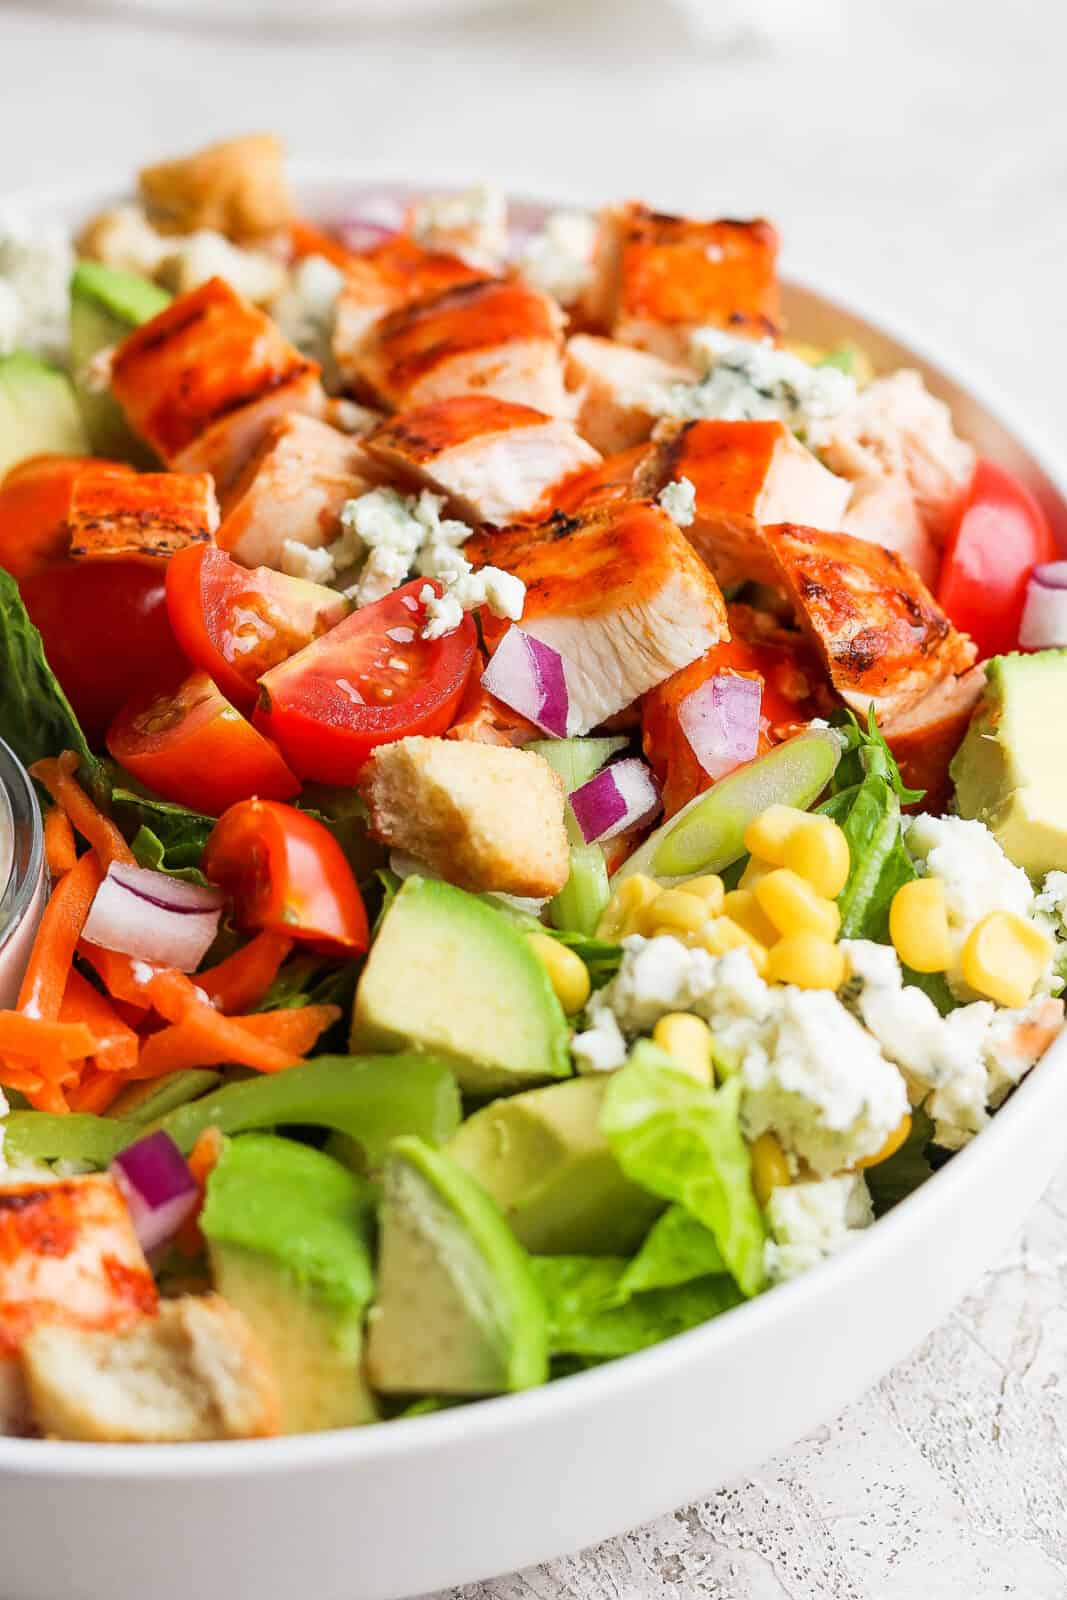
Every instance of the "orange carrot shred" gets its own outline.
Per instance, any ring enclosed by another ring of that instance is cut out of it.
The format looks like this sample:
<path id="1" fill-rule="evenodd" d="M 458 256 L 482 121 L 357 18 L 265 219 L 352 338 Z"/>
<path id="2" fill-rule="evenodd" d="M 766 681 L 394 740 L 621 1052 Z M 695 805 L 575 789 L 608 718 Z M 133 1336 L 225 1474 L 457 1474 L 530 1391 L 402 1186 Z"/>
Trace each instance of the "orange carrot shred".
<path id="1" fill-rule="evenodd" d="M 118 1073 L 92 1070 L 82 1080 L 70 1093 L 70 1109 L 75 1112 L 101 1114 L 106 1111 L 122 1090 L 124 1081 Z"/>
<path id="2" fill-rule="evenodd" d="M 292 949 L 293 941 L 279 932 L 263 931 L 234 953 L 213 967 L 196 974 L 195 983 L 221 1012 L 228 1014 L 246 1012 L 259 1003 L 267 993 L 280 967 Z"/>
<path id="3" fill-rule="evenodd" d="M 142 1015 L 150 1009 L 152 1002 L 146 987 L 148 980 L 166 969 L 144 962 L 139 962 L 124 953 L 111 951 L 83 941 L 78 945 L 78 952 L 96 971 L 112 999 L 130 1007 Z"/>
<path id="4" fill-rule="evenodd" d="M 47 866 L 52 880 L 57 880 L 74 866 L 77 856 L 74 835 L 70 820 L 65 811 L 60 806 L 52 806 L 45 819 L 44 830 L 44 843 Z"/>
<path id="5" fill-rule="evenodd" d="M 86 839 L 106 869 L 112 862 L 135 864 L 135 857 L 118 828 L 96 806 L 74 776 L 79 764 L 79 758 L 75 752 L 67 751 L 57 758 L 47 758 L 34 763 L 28 770 L 47 790 L 55 802 L 67 815 L 74 828 Z"/>
<path id="6" fill-rule="evenodd" d="M 199 1134 L 187 1159 L 188 1166 L 200 1190 L 200 1197 L 195 1211 L 182 1226 L 175 1238 L 175 1246 L 181 1254 L 191 1257 L 199 1255 L 205 1243 L 199 1225 L 199 1217 L 206 1195 L 207 1182 L 222 1153 L 224 1142 L 223 1136 L 217 1127 L 209 1126 Z"/>
<path id="7" fill-rule="evenodd" d="M 110 1073 L 128 1071 L 136 1065 L 139 1047 L 138 1035 L 118 1014 L 109 998 L 101 993 L 73 967 L 69 975 L 60 1011 L 60 1021 L 84 1024 L 91 1033 L 93 1041 L 91 1052 L 95 1065 L 99 1070 Z"/>
<path id="8" fill-rule="evenodd" d="M 0 1010 L 0 1053 L 47 1060 L 57 1056 L 65 1061 L 85 1058 L 93 1053 L 95 1044 L 93 1032 L 82 1019 L 53 1020 L 28 1016 L 18 1011 Z"/>
<path id="9" fill-rule="evenodd" d="M 45 908 L 18 996 L 18 1009 L 30 1017 L 53 1020 L 58 1018 L 75 949 L 103 874 L 93 851 L 84 854 L 56 886 Z"/>

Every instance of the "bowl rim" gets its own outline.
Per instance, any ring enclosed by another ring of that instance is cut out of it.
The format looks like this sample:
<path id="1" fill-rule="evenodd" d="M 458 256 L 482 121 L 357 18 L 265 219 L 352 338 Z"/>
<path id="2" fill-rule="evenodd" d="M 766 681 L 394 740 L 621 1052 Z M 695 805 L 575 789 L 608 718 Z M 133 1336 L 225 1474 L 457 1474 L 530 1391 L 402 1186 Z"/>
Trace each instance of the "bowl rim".
<path id="1" fill-rule="evenodd" d="M 520 1393 L 474 1401 L 437 1413 L 405 1419 L 404 1428 L 383 1422 L 335 1431 L 270 1439 L 129 1445 L 0 1437 L 0 1471 L 33 1477 L 106 1481 L 258 1478 L 343 1464 L 364 1466 L 520 1431 L 527 1425 L 591 1410 L 675 1368 L 713 1362 L 716 1350 L 750 1337 L 772 1318 L 784 1317 L 921 1235 L 1001 1150 L 1024 1137 L 1026 1127 L 1063 1093 L 1056 1079 L 1067 1074 L 1067 1030 L 1057 1039 L 980 1134 L 850 1247 L 802 1275 L 731 1309 L 727 1314 L 648 1349 Z M 856 296 L 827 273 L 801 270 L 783 272 L 783 284 L 829 301 L 844 314 L 867 323 L 973 399 L 1020 444 L 1045 475 L 1067 518 L 1067 462 L 1017 399 L 951 347 L 928 346 L 923 330 L 891 307 Z M 414 183 L 409 172 L 389 163 L 291 160 L 288 169 L 295 190 L 306 184 L 325 183 L 364 189 L 464 187 L 454 168 L 429 165 Z M 98 208 L 118 201 L 129 192 L 110 177 L 27 189 L 0 196 L 3 208 L 47 218 L 51 211 Z M 599 203 L 573 184 L 550 204 L 525 193 L 518 184 L 507 192 L 516 204 L 592 207 Z"/>

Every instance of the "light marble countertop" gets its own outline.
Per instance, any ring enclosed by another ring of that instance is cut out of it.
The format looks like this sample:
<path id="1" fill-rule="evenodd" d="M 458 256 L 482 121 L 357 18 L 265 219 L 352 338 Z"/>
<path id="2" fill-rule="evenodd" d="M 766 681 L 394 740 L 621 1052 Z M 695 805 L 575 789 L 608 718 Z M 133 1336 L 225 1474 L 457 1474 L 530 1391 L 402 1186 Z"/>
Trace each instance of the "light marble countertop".
<path id="1" fill-rule="evenodd" d="M 1067 430 L 1063 278 L 1067 249 L 1067 100 L 1062 83 L 1067 14 L 1059 0 L 946 1 L 762 0 L 759 11 L 792 19 L 776 45 L 747 44 L 718 55 L 670 4 L 552 0 L 414 29 L 360 25 L 318 34 L 295 22 L 288 34 L 134 20 L 0 2 L 0 190 L 126 173 L 144 160 L 247 127 L 279 128 L 297 154 L 452 170 L 459 179 L 487 176 L 532 193 L 594 199 L 631 194 L 712 214 L 770 214 L 781 226 L 790 258 L 894 309 L 930 338 L 964 351 L 1054 439 Z M 1067 1350 L 1067 1171 L 1028 1221 L 1021 1242 L 924 1347 L 848 1410 L 751 1477 L 624 1539 L 456 1594 L 472 1600 L 973 1600 L 996 1595 L 1055 1600 L 1067 1595 L 1067 1402 L 1059 1381 Z"/>

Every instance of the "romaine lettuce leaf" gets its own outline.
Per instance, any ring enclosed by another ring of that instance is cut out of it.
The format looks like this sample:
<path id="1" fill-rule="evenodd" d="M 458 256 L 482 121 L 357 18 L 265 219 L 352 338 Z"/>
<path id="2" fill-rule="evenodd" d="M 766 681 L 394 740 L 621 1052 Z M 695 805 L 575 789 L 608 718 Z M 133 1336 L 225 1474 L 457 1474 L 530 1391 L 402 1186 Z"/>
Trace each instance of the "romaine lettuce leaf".
<path id="1" fill-rule="evenodd" d="M 747 1297 L 763 1287 L 765 1228 L 752 1188 L 750 1155 L 739 1126 L 740 1077 L 731 1078 L 719 1089 L 708 1088 L 676 1069 L 666 1055 L 645 1040 L 635 1045 L 630 1061 L 610 1078 L 600 1125 L 624 1173 L 646 1189 L 680 1205 L 712 1233 L 726 1267 Z"/>
<path id="2" fill-rule="evenodd" d="M 727 1270 L 713 1234 L 707 1228 L 680 1205 L 673 1205 L 656 1220 L 639 1251 L 627 1267 L 620 1283 L 620 1292 L 625 1296 L 673 1287 L 710 1275 L 721 1275 Z"/>
<path id="3" fill-rule="evenodd" d="M 79 753 L 88 778 L 95 782 L 99 767 L 67 697 L 47 662 L 41 636 L 30 621 L 14 578 L 0 568 L 0 735 L 25 765 L 70 749 Z"/>
<path id="4" fill-rule="evenodd" d="M 614 1258 L 580 1257 L 531 1257 L 531 1266 L 547 1308 L 550 1349 L 554 1357 L 605 1359 L 634 1353 L 707 1321 L 741 1301 L 741 1295 L 728 1275 L 710 1276 L 626 1297 L 622 1289 L 628 1263 Z"/>

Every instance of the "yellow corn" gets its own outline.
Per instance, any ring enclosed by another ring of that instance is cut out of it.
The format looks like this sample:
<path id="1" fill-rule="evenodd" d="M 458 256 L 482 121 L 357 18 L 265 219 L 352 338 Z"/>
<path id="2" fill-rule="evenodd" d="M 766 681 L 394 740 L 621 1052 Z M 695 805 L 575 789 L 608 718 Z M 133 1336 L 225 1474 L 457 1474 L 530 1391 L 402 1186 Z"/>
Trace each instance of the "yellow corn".
<path id="1" fill-rule="evenodd" d="M 599 939 L 615 940 L 638 931 L 638 924 L 643 908 L 661 893 L 659 884 L 650 876 L 642 874 L 633 874 L 622 882 L 612 895 L 599 921 L 596 932 Z"/>
<path id="2" fill-rule="evenodd" d="M 695 934 L 701 930 L 709 915 L 709 908 L 702 899 L 682 889 L 669 889 L 661 892 L 649 903 L 641 909 L 639 916 L 639 931 L 651 937 L 660 934 Z"/>
<path id="3" fill-rule="evenodd" d="M 753 855 L 748 862 L 739 881 L 738 887 L 742 889 L 753 889 L 755 885 L 770 873 L 777 870 L 776 864 L 767 861 L 761 857 Z"/>
<path id="4" fill-rule="evenodd" d="M 749 823 L 744 833 L 744 844 L 750 854 L 778 866 L 784 864 L 785 847 L 794 830 L 808 819 L 807 813 L 797 808 L 773 803 Z"/>
<path id="5" fill-rule="evenodd" d="M 713 955 L 719 956 L 732 949 L 747 948 L 757 973 L 762 974 L 766 971 L 768 953 L 765 946 L 731 918 L 725 915 L 708 920 L 700 934 L 694 936 L 693 941 Z"/>
<path id="6" fill-rule="evenodd" d="M 860 1168 L 872 1167 L 889 1159 L 905 1142 L 911 1130 L 912 1120 L 909 1113 L 905 1113 L 897 1127 L 891 1132 L 883 1144 L 876 1152 L 857 1161 L 856 1166 Z"/>
<path id="7" fill-rule="evenodd" d="M 706 1023 L 698 1016 L 682 1013 L 670 1013 L 660 1018 L 653 1030 L 652 1041 L 668 1054 L 678 1068 L 702 1083 L 709 1085 L 713 1082 L 712 1054 L 712 1035 Z"/>
<path id="8" fill-rule="evenodd" d="M 717 915 L 722 911 L 725 890 L 722 878 L 717 875 L 709 874 L 685 881 L 681 887 L 686 894 L 695 896 L 704 902 L 708 915 Z"/>
<path id="9" fill-rule="evenodd" d="M 754 890 L 759 906 L 782 935 L 789 935 L 803 931 L 815 933 L 828 940 L 836 939 L 840 926 L 840 915 L 836 903 L 819 896 L 806 880 L 788 868 L 778 868 L 759 880 Z"/>
<path id="10" fill-rule="evenodd" d="M 773 1189 L 791 1185 L 791 1176 L 786 1158 L 779 1142 L 773 1133 L 766 1131 L 756 1138 L 750 1148 L 751 1167 L 754 1192 L 761 1207 L 766 1207 Z"/>
<path id="11" fill-rule="evenodd" d="M 1030 923 L 1013 913 L 999 911 L 988 914 L 977 923 L 966 940 L 961 957 L 961 967 L 964 980 L 972 989 L 1007 1007 L 1022 1007 L 1031 996 L 1034 986 L 1052 955 L 1052 945 L 1048 937 Z"/>
<path id="12" fill-rule="evenodd" d="M 533 933 L 528 936 L 529 944 L 547 972 L 550 982 L 565 1013 L 569 1016 L 582 1010 L 588 1000 L 591 988 L 588 970 L 585 964 L 575 952 L 546 934 Z"/>
<path id="13" fill-rule="evenodd" d="M 953 957 L 943 881 L 935 877 L 924 877 L 905 884 L 896 892 L 890 906 L 889 929 L 892 942 L 901 961 L 915 970 L 924 973 L 943 972 L 951 965 Z"/>
<path id="14" fill-rule="evenodd" d="M 792 984 L 804 989 L 819 989 L 836 990 L 845 980 L 847 969 L 845 954 L 833 941 L 808 930 L 801 930 L 782 937 L 768 952 L 767 974 L 768 981 Z"/>
<path id="15" fill-rule="evenodd" d="M 834 900 L 845 886 L 850 870 L 850 854 L 847 840 L 839 825 L 827 816 L 807 816 L 802 824 L 795 827 L 786 838 L 782 864 L 796 873 L 811 885 L 820 896 Z"/>
<path id="16" fill-rule="evenodd" d="M 773 945 L 779 936 L 778 931 L 762 910 L 752 889 L 738 889 L 728 892 L 724 897 L 722 909 L 727 916 L 765 946 Z"/>

